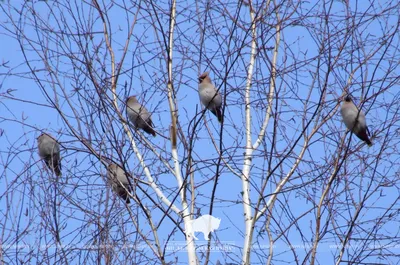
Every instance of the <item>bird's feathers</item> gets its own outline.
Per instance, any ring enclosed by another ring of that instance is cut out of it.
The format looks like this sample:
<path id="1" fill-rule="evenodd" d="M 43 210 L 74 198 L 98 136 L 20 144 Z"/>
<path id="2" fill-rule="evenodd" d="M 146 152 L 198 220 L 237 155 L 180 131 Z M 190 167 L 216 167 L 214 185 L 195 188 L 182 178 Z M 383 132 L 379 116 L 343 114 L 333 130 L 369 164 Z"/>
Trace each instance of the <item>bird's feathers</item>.
<path id="1" fill-rule="evenodd" d="M 200 99 L 200 100 L 204 106 L 214 114 L 218 119 L 218 121 L 222 123 L 223 119 L 222 112 L 221 106 L 222 108 L 222 98 L 220 94 L 212 83 L 208 72 L 206 72 L 199 76 L 199 86 L 198 91 Z"/>
<path id="2" fill-rule="evenodd" d="M 120 196 L 128 205 L 130 202 L 129 193 L 127 192 L 131 192 L 131 187 L 130 189 L 129 181 L 125 172 L 121 167 L 113 163 L 109 165 L 107 169 L 107 173 L 108 181 L 111 186 L 113 191 Z"/>
<path id="3" fill-rule="evenodd" d="M 151 119 L 151 115 L 145 107 L 138 102 L 135 96 L 130 96 L 126 101 L 126 107 L 127 115 L 129 119 L 133 124 L 136 128 L 142 129 L 147 133 L 156 136 L 156 132 L 153 128 L 153 123 Z"/>
<path id="4" fill-rule="evenodd" d="M 341 106 L 341 114 L 343 118 L 343 121 L 348 129 L 354 133 L 357 137 L 364 141 L 371 147 L 372 143 L 369 138 L 367 132 L 369 132 L 367 127 L 365 114 L 362 110 L 358 110 L 357 106 L 354 104 L 349 96 L 347 96 Z"/>
<path id="5" fill-rule="evenodd" d="M 51 136 L 49 134 L 43 133 L 37 138 L 38 145 L 39 155 L 45 162 L 49 169 L 53 171 L 57 176 L 61 176 L 61 169 L 60 148 L 58 142 Z"/>

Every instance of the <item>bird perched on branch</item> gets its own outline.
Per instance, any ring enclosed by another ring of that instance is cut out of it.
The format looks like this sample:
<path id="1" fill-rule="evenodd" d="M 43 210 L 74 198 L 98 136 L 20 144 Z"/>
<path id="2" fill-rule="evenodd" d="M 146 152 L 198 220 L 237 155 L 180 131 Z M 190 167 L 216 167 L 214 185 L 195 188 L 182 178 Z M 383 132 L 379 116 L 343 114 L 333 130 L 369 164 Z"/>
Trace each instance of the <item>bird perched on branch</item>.
<path id="1" fill-rule="evenodd" d="M 113 191 L 119 196 L 128 204 L 130 203 L 129 193 L 127 192 L 131 192 L 131 188 L 125 171 L 119 166 L 113 163 L 112 163 L 108 165 L 107 170 L 107 176 L 108 182 L 112 188 Z"/>
<path id="2" fill-rule="evenodd" d="M 45 162 L 49 169 L 53 171 L 56 175 L 56 176 L 60 176 L 61 175 L 61 171 L 60 150 L 59 144 L 52 136 L 48 135 L 50 134 L 42 133 L 37 139 L 39 154 L 39 155 Z"/>
<path id="3" fill-rule="evenodd" d="M 153 128 L 153 123 L 151 119 L 151 115 L 144 106 L 141 105 L 137 100 L 135 96 L 131 96 L 127 98 L 126 103 L 126 109 L 129 120 L 134 124 L 135 128 L 143 129 L 146 133 L 156 136 L 156 132 Z"/>
<path id="4" fill-rule="evenodd" d="M 201 101 L 204 106 L 209 110 L 217 117 L 219 122 L 221 123 L 223 122 L 222 109 L 221 110 L 222 102 L 222 98 L 220 94 L 212 83 L 208 72 L 204 72 L 206 73 L 201 74 L 198 79 L 199 81 L 199 85 L 198 90 L 200 98 Z"/>
<path id="5" fill-rule="evenodd" d="M 362 110 L 358 110 L 357 106 L 353 103 L 351 98 L 348 94 L 341 106 L 341 113 L 344 122 L 347 128 L 351 131 L 360 139 L 366 142 L 368 146 L 372 146 L 372 142 L 370 140 L 368 136 L 369 135 L 369 131 L 367 127 L 365 115 Z"/>

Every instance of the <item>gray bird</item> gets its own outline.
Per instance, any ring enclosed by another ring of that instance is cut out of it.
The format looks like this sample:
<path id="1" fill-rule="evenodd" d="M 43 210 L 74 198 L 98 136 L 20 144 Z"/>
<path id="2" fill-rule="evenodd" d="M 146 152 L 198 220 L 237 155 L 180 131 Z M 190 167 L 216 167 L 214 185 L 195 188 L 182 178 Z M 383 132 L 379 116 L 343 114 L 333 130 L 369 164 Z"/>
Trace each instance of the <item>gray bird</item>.
<path id="1" fill-rule="evenodd" d="M 223 119 L 221 107 L 222 105 L 222 98 L 220 94 L 212 83 L 208 72 L 204 72 L 206 73 L 201 74 L 198 79 L 199 81 L 199 86 L 198 90 L 200 98 L 201 101 L 204 106 L 209 110 L 217 117 L 219 122 L 222 123 Z"/>
<path id="2" fill-rule="evenodd" d="M 131 190 L 127 176 L 124 170 L 119 166 L 113 163 L 112 163 L 108 165 L 107 170 L 107 176 L 108 182 L 112 188 L 113 191 L 124 200 L 128 204 L 130 203 L 130 199 L 129 196 L 128 191 L 131 192 Z"/>
<path id="3" fill-rule="evenodd" d="M 39 151 L 39 155 L 45 162 L 49 169 L 53 171 L 56 175 L 56 176 L 60 176 L 61 175 L 61 171 L 60 150 L 59 143 L 51 136 L 49 134 L 43 133 L 37 138 L 38 147 Z"/>
<path id="4" fill-rule="evenodd" d="M 127 98 L 126 103 L 126 109 L 129 120 L 133 123 L 136 128 L 142 129 L 147 133 L 156 136 L 156 132 L 153 128 L 153 123 L 151 119 L 151 115 L 144 106 L 141 105 L 137 100 L 135 96 L 131 96 Z"/>
<path id="5" fill-rule="evenodd" d="M 372 142 L 370 140 L 368 136 L 369 132 L 367 127 L 365 115 L 362 110 L 359 111 L 356 105 L 352 101 L 351 97 L 348 94 L 341 106 L 341 113 L 344 122 L 347 128 L 351 131 L 360 139 L 366 142 L 368 146 L 372 146 Z"/>

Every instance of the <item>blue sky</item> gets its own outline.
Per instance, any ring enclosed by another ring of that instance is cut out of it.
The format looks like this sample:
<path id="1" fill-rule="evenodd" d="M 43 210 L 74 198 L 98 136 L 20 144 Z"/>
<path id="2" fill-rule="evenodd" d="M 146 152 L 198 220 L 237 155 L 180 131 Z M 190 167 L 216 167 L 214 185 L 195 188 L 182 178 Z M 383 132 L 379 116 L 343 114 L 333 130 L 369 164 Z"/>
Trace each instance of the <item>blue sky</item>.
<path id="1" fill-rule="evenodd" d="M 346 158 L 333 183 L 323 208 L 322 221 L 326 228 L 317 253 L 319 263 L 333 262 L 339 251 L 331 248 L 348 234 L 352 218 L 357 217 L 350 243 L 343 260 L 350 260 L 360 253 L 365 256 L 371 244 L 388 244 L 380 250 L 376 247 L 364 262 L 396 262 L 387 253 L 400 254 L 395 246 L 398 223 L 398 144 L 399 140 L 398 102 L 398 34 L 396 30 L 399 8 L 395 3 L 372 1 L 369 5 L 360 1 L 350 2 L 349 17 L 342 2 L 334 1 L 325 5 L 304 3 L 283 23 L 277 67 L 278 72 L 271 119 L 262 145 L 253 154 L 251 177 L 253 203 L 259 196 L 258 192 L 268 176 L 269 181 L 263 194 L 268 201 L 278 182 L 290 171 L 304 143 L 303 125 L 310 122 L 305 134 L 309 136 L 314 128 L 318 127 L 301 162 L 279 196 L 272 213 L 271 229 L 276 238 L 274 264 L 300 263 L 307 256 L 307 244 L 314 239 L 316 207 L 331 174 L 337 157 L 343 157 L 350 135 L 342 142 L 346 131 L 337 108 L 342 92 L 347 89 L 366 113 L 375 146 L 368 148 L 353 135 Z M 0 68 L 0 128 L 5 132 L 0 138 L 1 164 L 8 166 L 2 172 L 0 182 L 1 227 L 4 231 L 3 244 L 15 244 L 16 233 L 21 244 L 36 245 L 53 244 L 51 228 L 43 225 L 46 220 L 51 223 L 53 195 L 57 189 L 57 214 L 64 245 L 95 244 L 99 239 L 99 226 L 109 228 L 108 238 L 123 261 L 125 256 L 138 263 L 143 259 L 142 253 L 120 248 L 124 244 L 142 242 L 122 202 L 112 194 L 104 181 L 105 168 L 79 140 L 84 138 L 100 153 L 123 163 L 130 173 L 146 181 L 143 170 L 129 145 L 128 140 L 110 102 L 110 55 L 106 48 L 97 11 L 81 2 L 63 2 L 65 6 L 40 1 L 27 4 L 21 18 L 14 11 L 12 19 L 25 29 L 18 42 L 15 29 L 6 15 L 8 4 L 2 2 L 0 60 L 8 63 Z M 244 93 L 250 48 L 249 13 L 246 6 L 241 6 L 237 28 L 230 18 L 236 14 L 237 3 L 212 3 L 206 19 L 204 2 L 178 4 L 174 49 L 174 84 L 180 124 L 186 140 L 191 139 L 194 119 L 201 109 L 197 91 L 197 75 L 208 70 L 214 83 L 226 97 L 225 120 L 222 137 L 223 157 L 237 173 L 242 170 L 245 139 Z M 244 230 L 241 182 L 223 163 L 217 167 L 218 155 L 211 139 L 220 144 L 220 127 L 214 116 L 207 112 L 198 126 L 193 137 L 193 159 L 195 186 L 195 216 L 209 213 L 211 196 L 217 168 L 220 172 L 212 212 L 213 216 L 221 218 L 221 226 L 212 236 L 212 241 L 235 246 L 233 253 L 213 252 L 209 261 L 239 262 Z M 142 3 L 150 12 L 140 11 L 117 85 L 120 110 L 126 97 L 135 93 L 151 112 L 156 130 L 168 138 L 170 117 L 166 96 L 166 53 L 160 26 L 167 32 L 169 20 L 166 3 L 159 4 L 159 25 L 149 3 Z M 271 12 L 258 27 L 258 51 L 251 91 L 252 123 L 252 141 L 256 139 L 267 108 L 267 94 L 269 90 L 272 53 L 276 35 L 274 28 L 276 16 Z M 37 155 L 36 138 L 42 131 L 49 132 L 62 143 L 63 175 L 57 185 Z M 115 57 L 120 60 L 129 28 L 136 11 L 136 6 L 125 13 L 117 1 L 107 12 Z M 139 135 L 134 133 L 138 147 L 158 184 L 171 201 L 178 191 L 175 178 L 144 143 Z M 267 215 L 257 221 L 254 242 L 262 248 L 252 254 L 252 264 L 265 264 L 268 257 L 268 237 L 264 229 Z M 169 219 L 164 218 L 158 230 L 162 246 L 168 240 L 178 245 L 184 242 L 184 236 Z M 162 137 L 151 138 L 145 135 L 160 155 L 172 166 L 170 142 Z M 142 191 L 137 192 L 157 223 L 164 215 Z M 131 208 L 144 234 L 152 237 L 142 210 L 135 203 Z M 187 165 L 187 150 L 180 139 L 179 150 L 183 175 Z M 92 79 L 84 62 L 83 48 L 77 45 L 78 40 L 85 44 L 86 56 L 91 56 Z M 186 252 L 167 255 L 167 261 L 186 262 Z M 82 263 L 84 259 L 71 250 L 68 256 L 74 264 Z M 33 7 L 43 20 L 34 20 L 29 8 Z M 288 13 L 281 7 L 280 17 L 286 17 L 294 8 L 288 4 Z M 161 204 L 150 187 L 143 186 L 149 195 Z M 70 32 L 79 33 L 90 30 L 93 34 L 83 35 L 59 34 Z M 15 253 L 10 250 L 5 258 L 16 261 Z M 327 26 L 322 12 L 330 12 Z M 203 46 L 200 26 L 206 29 Z M 35 22 L 41 26 L 39 33 L 31 26 Z M 288 240 L 298 249 L 292 252 L 288 246 Z M 49 66 L 43 63 L 43 53 L 48 56 Z M 356 29 L 346 31 L 347 25 L 356 25 Z M 204 236 L 196 234 L 200 241 L 196 242 L 199 247 Z M 354 75 L 348 87 L 348 80 L 354 70 Z M 174 219 L 181 223 L 180 218 L 171 213 Z M 18 1 L 11 4 L 22 9 Z M 322 94 L 322 106 L 317 105 Z M 179 197 L 175 203 L 181 209 Z M 43 254 L 34 258 L 39 262 Z M 48 50 L 39 50 L 43 44 Z M 24 47 L 25 59 L 20 44 Z M 331 36 L 326 38 L 329 29 Z"/>

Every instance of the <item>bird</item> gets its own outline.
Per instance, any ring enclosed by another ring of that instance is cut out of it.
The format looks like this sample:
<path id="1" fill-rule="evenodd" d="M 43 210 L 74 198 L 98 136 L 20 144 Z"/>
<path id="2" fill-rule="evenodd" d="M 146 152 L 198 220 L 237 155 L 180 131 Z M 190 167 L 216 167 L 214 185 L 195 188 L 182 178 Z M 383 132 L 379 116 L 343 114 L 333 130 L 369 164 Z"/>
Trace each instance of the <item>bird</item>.
<path id="1" fill-rule="evenodd" d="M 222 98 L 220 94 L 212 83 L 208 72 L 204 72 L 204 73 L 200 75 L 198 79 L 199 81 L 199 85 L 198 90 L 200 98 L 201 101 L 204 106 L 209 110 L 217 117 L 219 122 L 222 123 L 223 121 L 222 108 L 221 110 L 222 102 Z"/>
<path id="2" fill-rule="evenodd" d="M 351 98 L 348 94 L 344 100 L 341 106 L 341 114 L 344 122 L 347 128 L 355 134 L 361 140 L 366 142 L 368 146 L 372 146 L 372 143 L 368 136 L 369 135 L 369 131 L 367 127 L 365 114 L 362 110 L 358 110 L 357 106 L 353 103 Z"/>
<path id="3" fill-rule="evenodd" d="M 134 124 L 135 128 L 143 129 L 146 133 L 153 135 L 155 138 L 156 134 L 156 133 L 154 129 L 152 128 L 154 127 L 153 123 L 151 119 L 151 115 L 145 107 L 138 102 L 136 97 L 135 96 L 131 96 L 126 99 L 126 109 L 129 120 Z"/>
<path id="4" fill-rule="evenodd" d="M 49 169 L 53 171 L 56 175 L 56 176 L 60 176 L 61 174 L 60 148 L 58 143 L 53 137 L 46 133 L 42 133 L 37 139 L 39 154 L 39 155 L 45 162 Z"/>
<path id="5" fill-rule="evenodd" d="M 128 205 L 130 202 L 130 200 L 128 191 L 131 192 L 131 190 L 127 176 L 124 170 L 119 166 L 113 163 L 110 163 L 107 168 L 107 179 L 113 191 L 120 196 Z"/>

